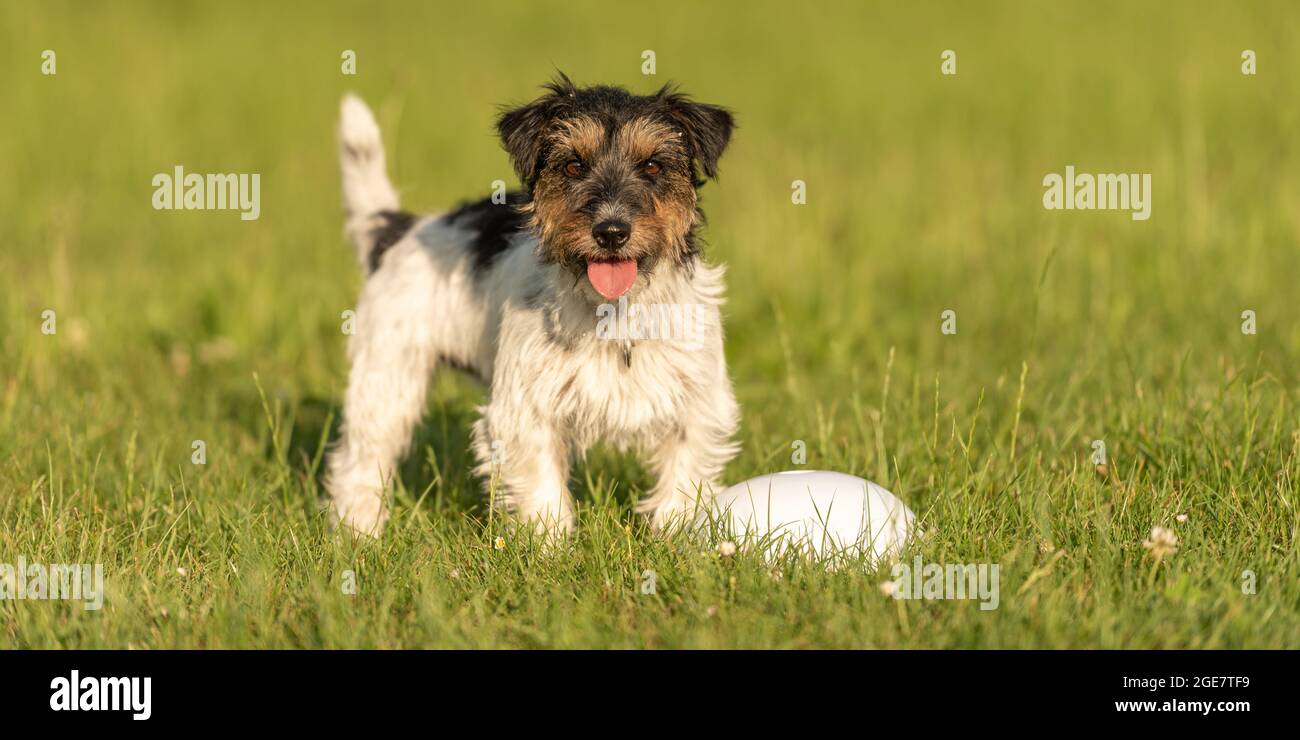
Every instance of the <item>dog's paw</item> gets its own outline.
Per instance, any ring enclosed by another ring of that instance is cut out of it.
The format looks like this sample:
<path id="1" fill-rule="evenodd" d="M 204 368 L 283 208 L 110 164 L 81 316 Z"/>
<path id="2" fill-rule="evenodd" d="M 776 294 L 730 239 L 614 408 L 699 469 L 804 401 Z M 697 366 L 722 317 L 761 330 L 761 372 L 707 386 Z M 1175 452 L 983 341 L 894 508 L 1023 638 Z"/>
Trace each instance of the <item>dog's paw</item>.
<path id="1" fill-rule="evenodd" d="M 572 535 L 576 527 L 575 516 L 570 512 L 566 512 L 561 516 L 543 516 L 539 514 L 532 514 L 521 519 L 522 523 L 531 528 L 535 535 L 549 541 L 562 541 Z"/>
<path id="2" fill-rule="evenodd" d="M 352 497 L 342 502 L 335 500 L 330 506 L 330 524 L 337 530 L 344 530 L 356 535 L 377 538 L 382 532 L 389 515 L 382 493 L 374 492 Z"/>
<path id="3" fill-rule="evenodd" d="M 695 508 L 693 502 L 666 504 L 651 510 L 643 511 L 653 531 L 661 535 L 670 535 L 690 526 L 694 518 Z"/>

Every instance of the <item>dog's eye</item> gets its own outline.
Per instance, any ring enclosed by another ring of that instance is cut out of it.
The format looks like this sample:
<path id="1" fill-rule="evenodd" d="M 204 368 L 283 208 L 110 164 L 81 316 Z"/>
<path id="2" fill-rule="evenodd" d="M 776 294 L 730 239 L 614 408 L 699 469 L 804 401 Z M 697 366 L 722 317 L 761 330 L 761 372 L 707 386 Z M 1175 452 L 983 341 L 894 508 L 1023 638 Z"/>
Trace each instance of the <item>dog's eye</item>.
<path id="1" fill-rule="evenodd" d="M 642 164 L 642 170 L 646 175 L 655 176 L 659 174 L 662 170 L 662 165 L 655 160 L 651 159 Z"/>
<path id="2" fill-rule="evenodd" d="M 567 162 L 563 167 L 563 171 L 568 177 L 575 178 L 579 177 L 584 173 L 586 168 L 584 163 L 575 159 Z"/>

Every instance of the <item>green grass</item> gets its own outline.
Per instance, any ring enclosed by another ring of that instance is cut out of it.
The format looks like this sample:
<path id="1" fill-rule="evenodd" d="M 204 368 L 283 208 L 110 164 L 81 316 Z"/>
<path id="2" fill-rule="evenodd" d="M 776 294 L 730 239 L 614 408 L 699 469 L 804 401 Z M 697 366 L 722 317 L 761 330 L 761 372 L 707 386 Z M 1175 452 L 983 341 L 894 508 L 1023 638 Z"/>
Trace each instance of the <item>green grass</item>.
<path id="1" fill-rule="evenodd" d="M 454 3 L 374 9 L 350 3 L 92 4 L 54 2 L 0 7 L 0 54 L 5 90 L 0 207 L 0 561 L 103 562 L 109 595 L 98 613 L 68 603 L 0 601 L 0 645 L 19 647 L 1295 647 L 1300 644 L 1300 513 L 1297 509 L 1300 239 L 1300 50 L 1287 35 L 1300 17 L 1291 3 L 1110 3 L 924 4 L 650 3 L 611 13 L 609 3 Z M 729 264 L 728 358 L 743 412 L 742 453 L 727 469 L 728 482 L 789 467 L 792 441 L 806 441 L 809 467 L 856 473 L 889 487 L 917 511 L 929 536 L 909 550 L 929 561 L 1001 565 L 1000 608 L 985 613 L 972 601 L 891 601 L 879 592 L 889 570 L 720 557 L 711 546 L 653 536 L 630 510 L 650 479 L 635 459 L 599 450 L 574 473 L 581 528 L 569 549 L 546 552 L 488 513 L 465 446 L 482 388 L 452 374 L 438 380 L 382 541 L 354 543 L 331 534 L 318 507 L 321 445 L 334 435 L 346 368 L 340 313 L 352 305 L 360 279 L 342 234 L 333 132 L 340 94 L 356 89 L 377 109 L 405 206 L 431 211 L 513 177 L 490 129 L 497 104 L 528 99 L 553 70 L 648 91 L 671 77 L 702 99 L 734 107 L 742 124 L 717 182 L 704 189 L 709 256 Z M 195 172 L 260 172 L 262 218 L 244 223 L 234 213 L 152 211 L 150 177 L 180 164 Z M 1045 212 L 1040 179 L 1071 164 L 1086 172 L 1152 172 L 1155 202 L 1148 222 L 1117 212 Z M 1156 564 L 1140 544 L 1156 524 L 1176 530 L 1180 551 Z M 1110 470 L 1101 476 L 1088 459 L 1093 439 L 1106 442 Z M 939 76 L 941 50 L 957 50 L 958 75 Z M 357 50 L 358 76 L 340 75 L 341 50 Z M 1257 50 L 1259 75 L 1240 74 L 1240 52 Z M 658 76 L 640 75 L 642 49 L 657 51 Z M 41 50 L 57 51 L 57 76 L 40 75 Z M 808 205 L 790 204 L 791 180 L 808 182 Z M 958 334 L 940 334 L 940 312 L 957 311 Z M 191 464 L 191 441 L 207 442 L 207 465 Z M 1257 311 L 1258 334 L 1240 333 L 1244 309 Z M 640 594 L 641 572 L 657 572 L 657 594 Z M 40 332 L 45 309 L 57 311 L 57 334 Z M 357 574 L 357 594 L 341 592 L 345 570 Z M 1244 570 L 1257 574 L 1255 594 L 1243 594 Z"/>

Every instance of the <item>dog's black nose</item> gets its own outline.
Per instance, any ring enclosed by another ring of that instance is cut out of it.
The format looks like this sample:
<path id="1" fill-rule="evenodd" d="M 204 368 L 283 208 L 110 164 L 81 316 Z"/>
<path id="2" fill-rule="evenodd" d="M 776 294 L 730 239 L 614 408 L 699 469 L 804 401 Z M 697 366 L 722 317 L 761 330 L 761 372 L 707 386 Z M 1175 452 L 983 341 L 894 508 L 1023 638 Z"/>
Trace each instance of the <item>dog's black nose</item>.
<path id="1" fill-rule="evenodd" d="M 607 220 L 594 225 L 592 229 L 592 236 L 601 247 L 608 249 L 617 249 L 626 243 L 629 237 L 631 228 L 629 224 L 620 220 Z"/>

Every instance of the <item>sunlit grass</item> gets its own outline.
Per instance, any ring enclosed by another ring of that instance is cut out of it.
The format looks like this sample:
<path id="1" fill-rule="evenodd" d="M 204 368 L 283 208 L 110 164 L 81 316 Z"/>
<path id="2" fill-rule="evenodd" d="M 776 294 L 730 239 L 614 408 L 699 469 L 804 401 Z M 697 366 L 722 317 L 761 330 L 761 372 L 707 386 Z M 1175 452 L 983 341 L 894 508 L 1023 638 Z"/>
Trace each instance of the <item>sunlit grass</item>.
<path id="1" fill-rule="evenodd" d="M 0 645 L 34 647 L 1296 647 L 1300 634 L 1297 490 L 1300 224 L 1297 148 L 1295 10 L 1286 3 L 1109 5 L 1012 4 L 919 9 L 846 3 L 821 10 L 782 3 L 654 3 L 609 23 L 609 5 L 463 4 L 392 9 L 321 3 L 302 13 L 276 3 L 96 6 L 49 3 L 0 8 L 0 53 L 8 102 L 0 145 L 0 269 L 0 561 L 103 562 L 109 591 L 101 612 L 66 603 L 0 602 Z M 893 601 L 880 593 L 890 569 L 720 556 L 715 544 L 651 535 L 630 509 L 650 480 L 635 459 L 600 449 L 574 472 L 581 524 L 571 547 L 547 550 L 488 512 L 465 444 L 483 389 L 458 376 L 441 377 L 403 473 L 389 530 L 378 543 L 333 537 L 318 506 L 321 451 L 334 433 L 346 370 L 340 313 L 351 307 L 360 279 L 342 233 L 332 127 L 340 94 L 355 89 L 376 107 L 406 207 L 436 210 L 513 176 L 490 131 L 497 104 L 527 99 L 557 66 L 581 82 L 612 81 L 645 92 L 672 78 L 700 98 L 735 108 L 742 128 L 704 196 L 709 256 L 729 264 L 728 357 L 743 411 L 742 454 L 727 470 L 728 482 L 791 467 L 792 442 L 806 442 L 808 466 L 862 475 L 892 489 L 920 515 L 927 537 L 906 553 L 933 562 L 1000 564 L 1000 608 L 982 612 L 975 601 Z M 1113 212 L 1045 212 L 1041 178 L 1069 164 L 1091 172 L 1151 172 L 1155 202 L 1147 223 Z M 263 215 L 153 211 L 150 178 L 179 164 L 194 172 L 260 172 Z M 1157 562 L 1143 543 L 1157 525 L 1175 532 L 1179 549 Z M 940 51 L 958 51 L 958 75 L 939 77 Z M 1259 75 L 1240 75 L 1241 49 L 1258 50 Z M 358 51 L 358 77 L 339 74 L 342 49 Z M 58 50 L 58 75 L 40 75 L 40 52 Z M 642 50 L 657 51 L 658 76 L 640 75 Z M 808 205 L 789 203 L 794 179 L 808 183 Z M 1258 334 L 1241 334 L 1242 310 L 1257 312 Z M 956 311 L 957 335 L 940 333 L 941 313 Z M 1107 447 L 1104 473 L 1090 460 L 1095 439 Z M 57 334 L 42 334 L 42 311 L 56 311 Z M 207 464 L 191 463 L 193 441 L 206 442 Z M 655 572 L 655 594 L 642 594 L 644 572 Z"/>

